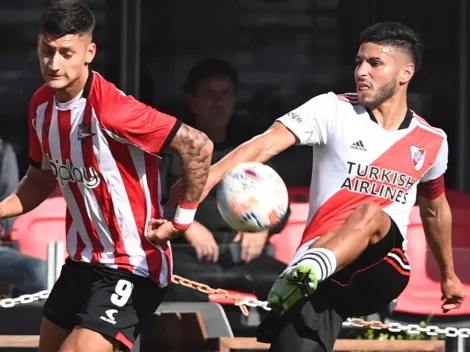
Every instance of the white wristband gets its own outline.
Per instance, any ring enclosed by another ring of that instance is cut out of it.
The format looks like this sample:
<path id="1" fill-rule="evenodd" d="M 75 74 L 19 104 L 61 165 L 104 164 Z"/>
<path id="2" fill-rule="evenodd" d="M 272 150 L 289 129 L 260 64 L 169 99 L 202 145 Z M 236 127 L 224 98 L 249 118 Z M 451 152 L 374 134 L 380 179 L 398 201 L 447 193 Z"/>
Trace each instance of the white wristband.
<path id="1" fill-rule="evenodd" d="M 175 215 L 172 221 L 173 225 L 180 231 L 186 231 L 191 225 L 194 219 L 198 204 L 194 203 L 180 202 L 177 207 Z"/>
<path id="2" fill-rule="evenodd" d="M 192 223 L 194 219 L 197 208 L 191 209 L 184 208 L 179 205 L 178 205 L 176 209 L 176 212 L 173 220 L 179 224 L 184 225 L 188 225 Z"/>

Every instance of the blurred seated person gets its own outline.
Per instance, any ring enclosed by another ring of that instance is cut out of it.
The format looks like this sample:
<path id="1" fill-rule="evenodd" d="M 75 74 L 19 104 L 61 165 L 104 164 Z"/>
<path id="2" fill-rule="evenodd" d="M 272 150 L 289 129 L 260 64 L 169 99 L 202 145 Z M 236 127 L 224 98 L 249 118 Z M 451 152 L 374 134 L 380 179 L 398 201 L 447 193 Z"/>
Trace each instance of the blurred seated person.
<path id="1" fill-rule="evenodd" d="M 33 293 L 46 289 L 47 284 L 46 267 L 46 262 L 40 259 L 22 253 L 15 249 L 9 238 L 15 219 L 10 217 L 9 219 L 0 220 L 0 295 L 16 296 L 24 294 Z M 13 192 L 19 181 L 19 174 L 16 154 L 10 144 L 0 139 L 0 201 L 4 199 Z"/>
<path id="2" fill-rule="evenodd" d="M 275 259 L 265 251 L 270 234 L 279 232 L 280 228 L 258 233 L 238 233 L 225 223 L 218 210 L 216 202 L 216 193 L 215 188 L 199 206 L 193 223 L 184 236 L 172 241 L 174 274 L 215 287 L 253 293 L 260 299 L 266 299 L 274 281 L 285 268 L 285 264 Z M 227 62 L 218 60 L 204 60 L 194 66 L 184 86 L 185 95 L 190 115 L 182 119 L 207 134 L 214 144 L 213 164 L 238 145 L 240 138 L 245 141 L 253 135 L 238 136 L 236 130 L 230 127 L 235 115 L 236 97 L 238 82 L 237 73 Z M 181 176 L 180 162 L 176 154 L 168 154 L 163 156 L 161 164 L 162 190 L 166 191 Z M 170 285 L 166 300 L 179 301 L 207 301 L 207 295 L 180 285 Z M 171 220 L 175 210 L 166 208 L 165 217 Z"/>

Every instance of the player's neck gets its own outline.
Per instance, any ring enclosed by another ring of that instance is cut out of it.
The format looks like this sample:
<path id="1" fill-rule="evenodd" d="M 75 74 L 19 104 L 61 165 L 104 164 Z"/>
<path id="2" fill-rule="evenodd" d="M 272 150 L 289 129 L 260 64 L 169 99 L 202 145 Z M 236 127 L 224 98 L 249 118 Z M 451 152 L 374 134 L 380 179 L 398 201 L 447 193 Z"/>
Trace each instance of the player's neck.
<path id="1" fill-rule="evenodd" d="M 393 97 L 375 108 L 371 109 L 371 111 L 379 124 L 384 129 L 389 131 L 393 131 L 398 130 L 404 119 L 408 110 L 406 96 L 401 97 Z"/>
<path id="2" fill-rule="evenodd" d="M 63 103 L 69 102 L 69 101 L 73 100 L 76 96 L 82 92 L 86 84 L 89 74 L 90 74 L 87 68 L 83 74 L 83 75 L 74 82 L 68 86 L 62 89 L 57 89 L 54 93 L 58 102 Z"/>

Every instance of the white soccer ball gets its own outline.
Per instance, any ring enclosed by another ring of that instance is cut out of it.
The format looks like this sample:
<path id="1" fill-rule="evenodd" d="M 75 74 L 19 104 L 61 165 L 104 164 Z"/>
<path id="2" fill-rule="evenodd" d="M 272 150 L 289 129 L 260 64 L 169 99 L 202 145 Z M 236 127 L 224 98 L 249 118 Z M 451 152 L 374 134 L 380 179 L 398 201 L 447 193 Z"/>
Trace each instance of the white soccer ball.
<path id="1" fill-rule="evenodd" d="M 217 205 L 222 218 L 234 229 L 240 232 L 258 232 L 270 229 L 279 223 L 286 213 L 288 208 L 288 194 L 286 186 L 281 177 L 270 167 L 264 164 L 257 162 L 251 162 L 240 164 L 231 170 L 223 179 L 220 183 L 217 190 Z"/>

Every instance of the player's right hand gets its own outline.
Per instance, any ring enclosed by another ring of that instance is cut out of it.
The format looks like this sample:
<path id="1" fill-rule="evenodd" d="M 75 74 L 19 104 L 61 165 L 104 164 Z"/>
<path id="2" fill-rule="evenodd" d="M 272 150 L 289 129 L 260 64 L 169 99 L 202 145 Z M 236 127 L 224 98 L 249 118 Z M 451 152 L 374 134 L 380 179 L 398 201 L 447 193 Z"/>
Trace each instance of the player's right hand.
<path id="1" fill-rule="evenodd" d="M 196 252 L 198 259 L 208 261 L 217 262 L 219 258 L 219 247 L 213 235 L 210 230 L 197 221 L 194 221 L 184 235 L 186 240 L 193 246 Z"/>
<path id="2" fill-rule="evenodd" d="M 146 238 L 154 244 L 157 245 L 165 244 L 166 242 L 171 240 L 183 234 L 182 232 L 175 228 L 172 222 L 165 219 L 151 219 L 148 224 L 146 234 Z"/>

